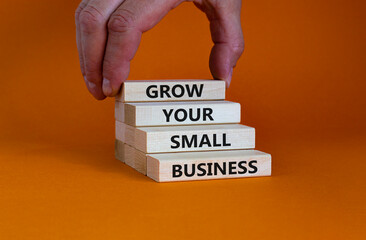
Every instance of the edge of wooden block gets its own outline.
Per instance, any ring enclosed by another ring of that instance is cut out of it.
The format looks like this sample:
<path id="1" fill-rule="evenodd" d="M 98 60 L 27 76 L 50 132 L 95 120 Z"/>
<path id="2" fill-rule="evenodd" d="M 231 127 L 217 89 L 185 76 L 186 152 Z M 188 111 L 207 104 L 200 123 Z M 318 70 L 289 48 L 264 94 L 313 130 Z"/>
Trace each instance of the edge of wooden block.
<path id="1" fill-rule="evenodd" d="M 147 153 L 147 132 L 144 131 L 139 129 L 140 128 L 135 128 L 135 139 L 134 146 L 136 149 L 141 151 Z"/>
<path id="2" fill-rule="evenodd" d="M 134 163 L 134 157 L 135 153 L 134 148 L 125 143 L 124 142 L 125 154 L 125 163 L 129 166 L 133 168 L 135 168 Z"/>
<path id="3" fill-rule="evenodd" d="M 147 154 L 136 149 L 133 150 L 135 150 L 134 155 L 134 169 L 136 169 L 136 170 L 144 175 L 148 174 L 147 173 Z"/>
<path id="4" fill-rule="evenodd" d="M 125 121 L 125 104 L 119 101 L 115 101 L 115 119 L 119 121 L 124 123 Z"/>
<path id="5" fill-rule="evenodd" d="M 136 106 L 126 103 L 124 105 L 124 117 L 125 123 L 131 126 L 136 126 Z"/>
<path id="6" fill-rule="evenodd" d="M 123 123 L 117 120 L 116 122 L 115 120 L 115 136 L 116 140 L 118 140 L 122 142 L 126 142 L 126 125 Z"/>
<path id="7" fill-rule="evenodd" d="M 237 110 L 238 118 L 238 123 L 240 123 L 242 119 L 241 118 L 241 104 L 238 102 L 231 102 L 234 103 L 238 106 L 236 112 Z"/>
<path id="8" fill-rule="evenodd" d="M 126 83 L 125 81 L 122 85 L 122 87 L 121 92 L 114 98 L 117 100 L 122 102 L 126 102 L 125 95 L 125 84 L 126 86 L 125 82 Z"/>
<path id="9" fill-rule="evenodd" d="M 152 179 L 157 182 L 160 182 L 159 174 L 159 170 L 160 162 L 156 159 L 152 157 L 149 155 L 147 155 L 147 173 L 146 175 Z"/>
<path id="10" fill-rule="evenodd" d="M 115 156 L 117 160 L 121 161 L 127 165 L 133 168 L 139 172 L 145 175 L 147 174 L 147 154 L 138 150 L 135 148 L 117 139 L 115 141 Z"/>
<path id="11" fill-rule="evenodd" d="M 115 142 L 115 158 L 120 161 L 124 163 L 125 162 L 125 158 L 124 143 L 116 139 Z"/>

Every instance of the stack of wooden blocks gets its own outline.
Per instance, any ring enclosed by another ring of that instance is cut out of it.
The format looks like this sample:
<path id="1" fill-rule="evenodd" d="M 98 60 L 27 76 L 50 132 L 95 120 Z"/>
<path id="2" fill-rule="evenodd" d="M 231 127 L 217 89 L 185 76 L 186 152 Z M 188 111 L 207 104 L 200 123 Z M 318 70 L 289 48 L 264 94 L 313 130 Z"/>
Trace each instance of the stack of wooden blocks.
<path id="1" fill-rule="evenodd" d="M 225 82 L 217 80 L 168 80 L 163 81 L 125 81 L 122 91 L 116 98 L 115 107 L 116 129 L 116 137 L 115 152 L 116 158 L 158 182 L 217 179 L 262 176 L 271 176 L 271 155 L 255 150 L 255 129 L 241 124 L 241 109 L 239 103 L 225 101 Z"/>

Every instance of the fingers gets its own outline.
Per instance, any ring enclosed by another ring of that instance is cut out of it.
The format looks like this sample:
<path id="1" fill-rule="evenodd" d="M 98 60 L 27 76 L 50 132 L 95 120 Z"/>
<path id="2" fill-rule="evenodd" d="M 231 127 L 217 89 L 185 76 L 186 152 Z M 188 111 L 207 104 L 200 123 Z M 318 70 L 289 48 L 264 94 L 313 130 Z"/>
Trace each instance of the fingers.
<path id="1" fill-rule="evenodd" d="M 80 24 L 79 17 L 80 19 L 80 14 L 86 6 L 89 0 L 83 0 L 79 5 L 75 12 L 75 16 L 76 34 L 76 38 L 77 46 L 79 57 L 80 66 L 83 77 L 85 75 L 84 64 L 84 58 L 82 48 L 81 39 Z"/>
<path id="2" fill-rule="evenodd" d="M 235 66 L 244 49 L 244 43 L 240 20 L 241 6 L 241 0 L 227 0 L 223 1 L 207 0 L 200 0 L 195 2 L 195 3 L 201 10 L 205 12 L 210 22 L 211 35 L 214 45 L 211 51 L 210 60 L 209 64 L 211 72 L 214 78 L 218 79 L 222 79 L 226 81 L 227 87 L 229 87 L 231 81 L 233 69 Z"/>
<path id="3" fill-rule="evenodd" d="M 103 64 L 103 93 L 107 96 L 115 96 L 118 92 L 121 86 L 122 82 L 126 80 L 128 76 L 130 67 L 130 62 L 133 58 L 139 45 L 141 39 L 142 33 L 150 29 L 154 26 L 174 7 L 182 1 L 179 0 L 126 0 L 112 15 L 108 23 L 108 37 Z"/>
<path id="4" fill-rule="evenodd" d="M 117 94 L 123 81 L 127 79 L 129 72 L 130 62 L 133 58 L 139 45 L 142 33 L 150 29 L 160 21 L 171 9 L 179 4 L 184 0 L 83 0 L 75 13 L 77 36 L 77 41 L 81 70 L 88 88 L 95 98 L 103 99 L 107 96 L 113 96 Z M 211 0 L 196 0 L 195 4 L 206 13 L 210 21 L 211 34 L 214 45 L 211 52 L 210 61 L 210 69 L 214 78 L 225 79 L 228 86 L 231 80 L 232 70 L 244 49 L 244 43 L 241 29 L 240 16 L 241 0 L 227 0 L 223 1 Z"/>
<path id="5" fill-rule="evenodd" d="M 77 18 L 77 22 L 79 26 L 77 30 L 78 39 L 79 43 L 82 47 L 80 54 L 83 62 L 82 70 L 85 82 L 89 90 L 95 98 L 100 100 L 105 98 L 105 95 L 102 90 L 102 66 L 107 36 L 107 23 L 110 16 L 113 12 L 124 0 L 106 0 L 102 1 L 98 0 L 89 0 L 84 2 L 83 6 Z"/>

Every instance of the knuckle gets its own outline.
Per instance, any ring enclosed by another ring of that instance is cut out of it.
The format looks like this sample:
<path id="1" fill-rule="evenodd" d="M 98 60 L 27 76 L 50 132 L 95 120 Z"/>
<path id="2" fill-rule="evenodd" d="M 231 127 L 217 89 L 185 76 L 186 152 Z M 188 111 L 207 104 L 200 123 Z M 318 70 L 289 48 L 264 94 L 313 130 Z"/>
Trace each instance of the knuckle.
<path id="1" fill-rule="evenodd" d="M 79 5 L 75 11 L 75 18 L 77 22 L 79 19 L 80 14 L 85 7 L 87 5 L 82 1 Z"/>
<path id="2" fill-rule="evenodd" d="M 86 32 L 93 32 L 97 28 L 104 24 L 104 20 L 105 22 L 103 15 L 95 8 L 90 6 L 86 6 L 79 14 L 79 21 L 82 29 Z"/>
<path id="3" fill-rule="evenodd" d="M 75 12 L 75 18 L 77 22 L 79 20 L 79 16 L 82 10 L 82 8 L 80 7 L 78 7 Z"/>
<path id="4" fill-rule="evenodd" d="M 134 27 L 136 22 L 134 15 L 131 11 L 124 9 L 120 9 L 114 13 L 111 17 L 108 23 L 108 30 L 112 31 L 113 32 L 125 32 L 125 31 Z"/>

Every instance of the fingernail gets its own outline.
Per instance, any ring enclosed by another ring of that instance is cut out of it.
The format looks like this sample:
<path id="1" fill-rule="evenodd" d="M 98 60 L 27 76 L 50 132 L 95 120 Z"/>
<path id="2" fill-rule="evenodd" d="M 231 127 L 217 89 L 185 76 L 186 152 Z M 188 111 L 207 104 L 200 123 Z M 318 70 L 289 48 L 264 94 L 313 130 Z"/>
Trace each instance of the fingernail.
<path id="1" fill-rule="evenodd" d="M 97 85 L 96 84 L 92 82 L 88 82 L 89 89 L 94 90 L 95 89 Z"/>
<path id="2" fill-rule="evenodd" d="M 84 76 L 84 80 L 89 90 L 91 90 L 95 89 L 96 85 L 95 83 L 91 82 L 88 81 L 86 77 L 87 76 Z"/>
<path id="3" fill-rule="evenodd" d="M 84 76 L 84 80 L 87 87 L 90 93 L 94 96 L 96 96 L 97 93 L 98 95 L 97 84 L 92 82 L 91 82 L 87 80 L 86 76 Z"/>
<path id="4" fill-rule="evenodd" d="M 113 92 L 113 90 L 111 86 L 111 84 L 109 80 L 105 78 L 103 78 L 103 83 L 102 88 L 103 86 L 103 92 L 106 96 L 110 96 Z"/>

